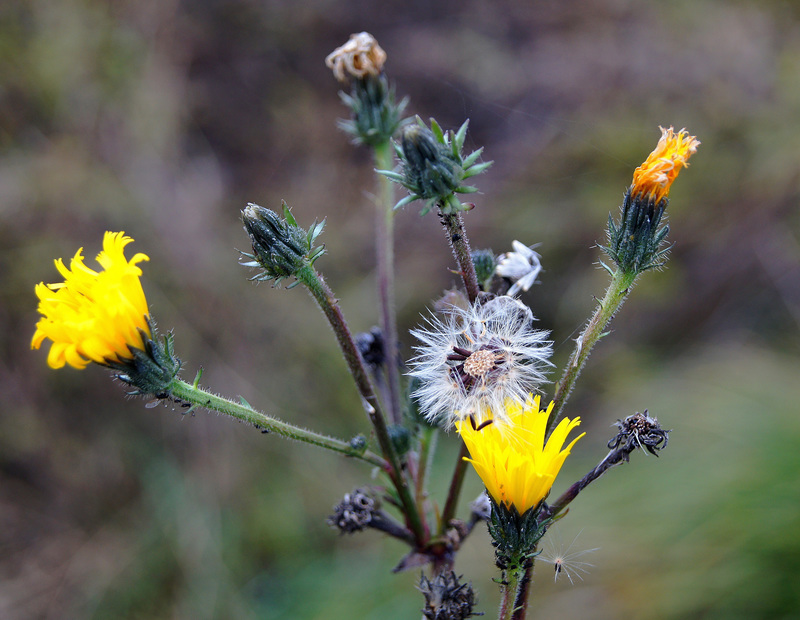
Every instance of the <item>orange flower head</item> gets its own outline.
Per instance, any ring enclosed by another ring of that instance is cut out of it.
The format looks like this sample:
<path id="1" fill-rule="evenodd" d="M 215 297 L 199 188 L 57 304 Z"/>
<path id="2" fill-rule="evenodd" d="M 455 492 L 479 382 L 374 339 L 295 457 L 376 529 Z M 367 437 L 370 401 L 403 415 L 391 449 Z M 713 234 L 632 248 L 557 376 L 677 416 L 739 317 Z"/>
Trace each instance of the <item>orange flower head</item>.
<path id="1" fill-rule="evenodd" d="M 676 134 L 671 126 L 667 129 L 660 127 L 662 135 L 656 147 L 649 155 L 644 163 L 635 170 L 631 187 L 631 194 L 633 198 L 640 198 L 646 200 L 651 200 L 656 204 L 668 195 L 670 187 L 682 168 L 687 167 L 689 157 L 696 152 L 697 147 L 700 143 L 695 136 L 690 136 L 684 128 Z"/>

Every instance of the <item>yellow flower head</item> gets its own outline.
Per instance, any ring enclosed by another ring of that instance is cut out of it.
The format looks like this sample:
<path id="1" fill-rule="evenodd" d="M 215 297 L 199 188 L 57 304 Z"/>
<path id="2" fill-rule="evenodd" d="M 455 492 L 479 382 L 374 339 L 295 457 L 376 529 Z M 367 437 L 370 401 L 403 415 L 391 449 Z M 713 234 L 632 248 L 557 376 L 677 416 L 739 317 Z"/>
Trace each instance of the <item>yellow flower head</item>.
<path id="1" fill-rule="evenodd" d="M 37 323 L 31 346 L 37 350 L 47 337 L 53 342 L 48 355 L 48 365 L 53 368 L 60 368 L 67 364 L 81 370 L 91 362 L 107 365 L 111 363 L 123 363 L 132 359 L 131 347 L 143 350 L 145 346 L 143 336 L 150 337 L 149 314 L 146 299 L 140 282 L 141 270 L 136 264 L 150 259 L 139 252 L 129 261 L 124 257 L 124 247 L 134 240 L 123 233 L 105 232 L 102 250 L 96 258 L 103 270 L 98 272 L 86 267 L 82 253 L 83 248 L 79 249 L 67 268 L 61 258 L 55 261 L 56 267 L 64 278 L 64 282 L 52 284 L 39 283 L 34 289 L 40 301 L 38 309 L 42 317 Z"/>
<path id="2" fill-rule="evenodd" d="M 695 136 L 689 136 L 684 128 L 676 134 L 671 126 L 667 129 L 660 127 L 662 135 L 656 147 L 648 157 L 644 163 L 635 170 L 631 187 L 632 197 L 637 197 L 657 203 L 668 195 L 670 187 L 682 168 L 688 166 L 688 158 L 696 152 L 697 147 L 700 143 Z"/>
<path id="3" fill-rule="evenodd" d="M 467 420 L 456 422 L 456 427 L 470 453 L 470 460 L 492 498 L 499 504 L 504 503 L 508 508 L 514 506 L 520 515 L 539 504 L 548 494 L 565 460 L 573 446 L 585 433 L 580 435 L 564 448 L 564 444 L 570 431 L 580 424 L 580 418 L 562 419 L 545 443 L 546 424 L 553 405 L 544 410 L 540 409 L 540 397 L 530 395 L 524 405 L 507 400 L 505 415 L 506 423 L 497 422 L 476 428 Z"/>

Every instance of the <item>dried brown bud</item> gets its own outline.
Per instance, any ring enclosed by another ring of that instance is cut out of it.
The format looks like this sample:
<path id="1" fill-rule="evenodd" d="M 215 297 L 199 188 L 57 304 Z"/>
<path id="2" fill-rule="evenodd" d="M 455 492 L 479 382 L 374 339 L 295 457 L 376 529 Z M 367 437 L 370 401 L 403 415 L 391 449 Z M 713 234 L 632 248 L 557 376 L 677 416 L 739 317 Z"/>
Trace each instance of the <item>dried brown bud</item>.
<path id="1" fill-rule="evenodd" d="M 329 54 L 325 60 L 326 66 L 333 70 L 335 77 L 342 82 L 347 82 L 351 77 L 358 78 L 363 78 L 367 75 L 379 76 L 387 57 L 385 52 L 378 44 L 375 38 L 367 32 L 352 34 L 349 41 Z"/>

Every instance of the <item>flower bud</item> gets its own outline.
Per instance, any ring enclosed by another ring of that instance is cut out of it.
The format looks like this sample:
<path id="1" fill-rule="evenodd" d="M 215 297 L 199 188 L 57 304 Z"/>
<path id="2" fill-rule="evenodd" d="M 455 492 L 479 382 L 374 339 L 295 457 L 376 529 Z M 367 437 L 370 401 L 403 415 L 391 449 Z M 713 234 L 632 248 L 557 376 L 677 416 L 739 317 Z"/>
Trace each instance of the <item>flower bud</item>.
<path id="1" fill-rule="evenodd" d="M 456 198 L 456 193 L 470 193 L 478 191 L 476 187 L 464 185 L 464 180 L 484 172 L 493 162 L 476 163 L 483 149 L 478 149 L 465 158 L 461 155 L 468 124 L 467 120 L 457 132 L 444 132 L 435 120 L 431 119 L 430 130 L 418 116 L 417 123 L 405 126 L 399 145 L 394 146 L 402 167 L 402 172 L 378 171 L 408 189 L 411 194 L 396 205 L 395 209 L 417 200 L 423 200 L 427 203 L 422 212 L 426 213 L 436 205 L 444 215 L 471 209 L 472 205 L 463 204 Z"/>
<path id="2" fill-rule="evenodd" d="M 245 229 L 251 239 L 253 254 L 242 254 L 253 260 L 242 264 L 262 268 L 263 272 L 252 279 L 263 280 L 275 279 L 276 285 L 282 280 L 295 275 L 302 267 L 313 265 L 314 261 L 324 253 L 324 245 L 314 249 L 314 241 L 321 232 L 325 222 L 315 222 L 307 232 L 298 225 L 285 202 L 283 202 L 283 218 L 271 210 L 252 203 L 248 204 L 242 215 Z"/>

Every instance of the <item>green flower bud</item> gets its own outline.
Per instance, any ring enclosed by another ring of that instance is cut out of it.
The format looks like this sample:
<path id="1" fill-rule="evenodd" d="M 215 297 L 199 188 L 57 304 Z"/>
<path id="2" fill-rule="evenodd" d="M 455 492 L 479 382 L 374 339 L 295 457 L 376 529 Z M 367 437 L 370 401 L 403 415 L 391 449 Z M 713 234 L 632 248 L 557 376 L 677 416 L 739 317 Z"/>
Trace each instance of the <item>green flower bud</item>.
<path id="1" fill-rule="evenodd" d="M 482 291 L 489 291 L 491 286 L 491 282 L 495 272 L 497 261 L 491 249 L 473 250 L 472 255 L 472 259 L 475 269 L 477 279 Z"/>
<path id="2" fill-rule="evenodd" d="M 252 203 L 248 204 L 242 215 L 245 229 L 251 239 L 253 254 L 242 254 L 252 260 L 243 264 L 247 266 L 260 267 L 264 271 L 252 279 L 263 280 L 274 279 L 277 285 L 281 280 L 295 275 L 302 267 L 312 265 L 324 252 L 324 246 L 314 248 L 314 240 L 322 232 L 325 222 L 315 222 L 307 232 L 298 225 L 287 205 L 283 202 L 283 218 L 271 210 Z M 289 288 L 297 284 L 295 281 Z"/>
<path id="3" fill-rule="evenodd" d="M 402 172 L 388 171 L 378 171 L 409 190 L 410 195 L 396 204 L 395 209 L 417 200 L 424 200 L 426 204 L 421 214 L 427 213 L 433 206 L 437 206 L 443 214 L 452 214 L 472 208 L 470 204 L 461 204 L 455 193 L 470 193 L 478 191 L 476 187 L 464 185 L 465 180 L 485 171 L 493 162 L 476 163 L 483 149 L 478 149 L 465 158 L 461 155 L 468 125 L 467 120 L 457 132 L 444 132 L 435 120 L 431 119 L 430 130 L 418 116 L 417 123 L 409 125 L 404 128 L 400 144 L 395 144 L 395 149 L 402 166 Z"/>

